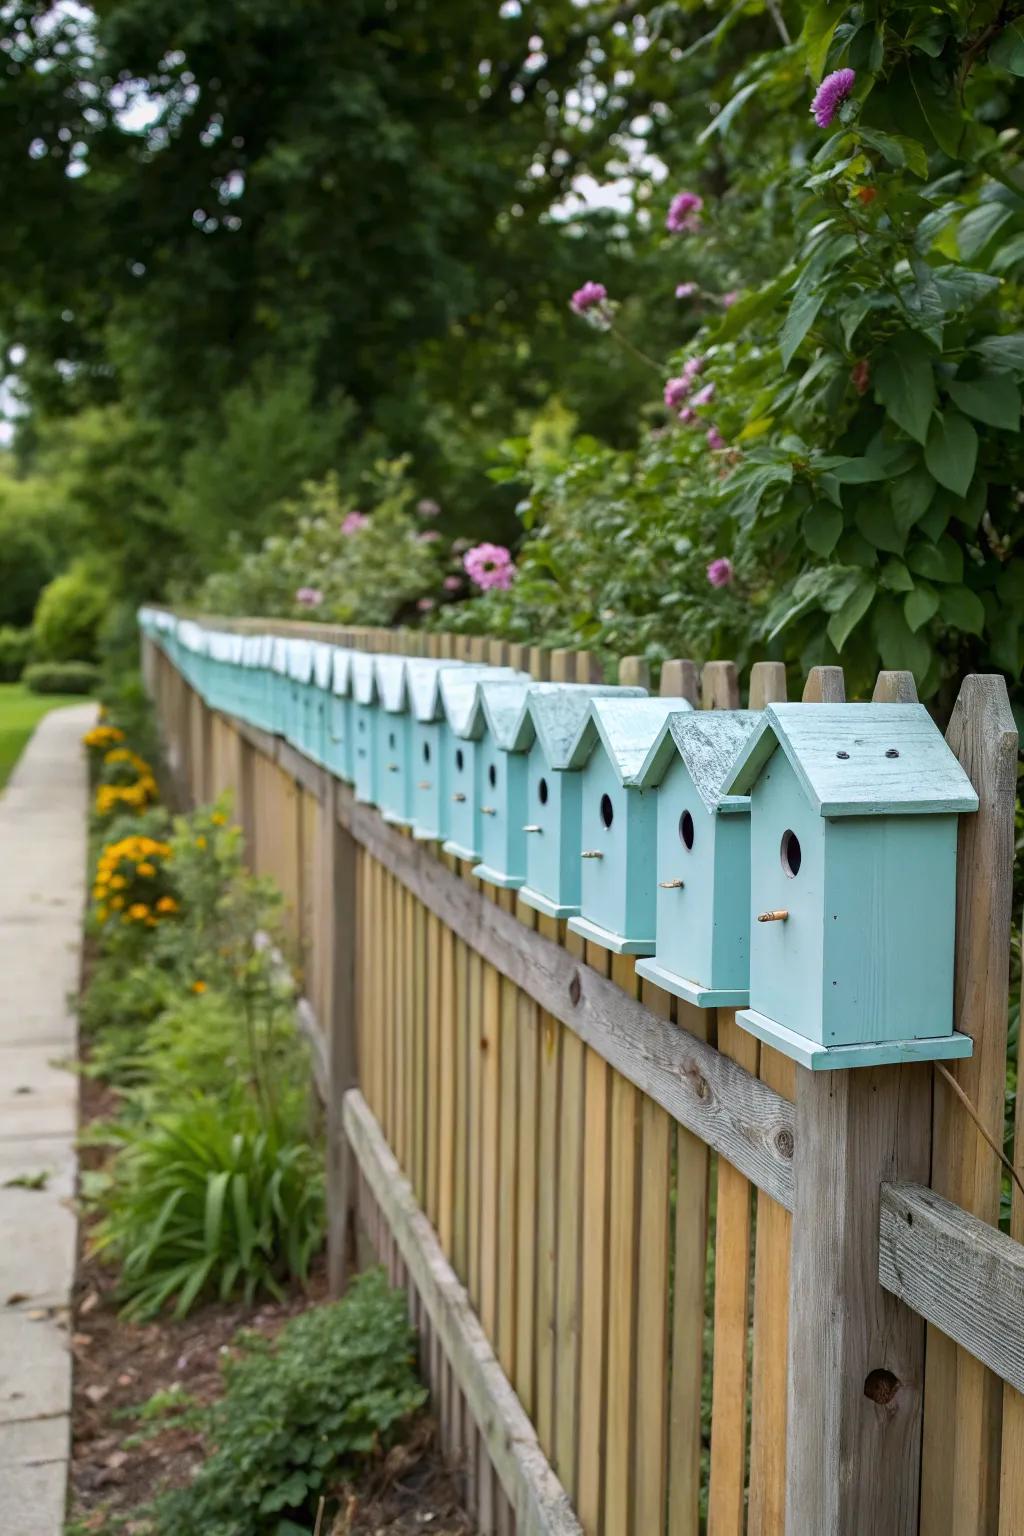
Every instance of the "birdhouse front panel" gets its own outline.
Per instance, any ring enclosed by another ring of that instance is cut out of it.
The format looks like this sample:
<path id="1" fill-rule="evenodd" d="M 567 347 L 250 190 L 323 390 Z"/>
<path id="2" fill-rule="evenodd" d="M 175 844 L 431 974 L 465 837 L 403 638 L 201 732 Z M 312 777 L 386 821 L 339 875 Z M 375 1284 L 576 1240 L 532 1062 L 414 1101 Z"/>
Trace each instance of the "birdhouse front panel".
<path id="1" fill-rule="evenodd" d="M 485 735 L 481 748 L 480 777 L 480 836 L 481 860 L 472 873 L 489 883 L 510 889 L 518 889 L 525 881 L 526 846 L 527 762 L 526 753 L 501 751 L 489 735 Z"/>
<path id="2" fill-rule="evenodd" d="M 412 814 L 415 837 L 421 840 L 445 841 L 449 834 L 449 809 L 446 742 L 446 727 L 443 719 L 414 720 L 411 727 L 410 774 L 413 786 Z"/>
<path id="3" fill-rule="evenodd" d="M 549 916 L 558 918 L 576 916 L 580 910 L 581 872 L 581 792 L 582 774 L 578 771 L 552 769 L 543 745 L 537 737 L 527 756 L 524 832 L 526 848 L 525 882 L 519 894 L 526 903 Z"/>
<path id="4" fill-rule="evenodd" d="M 449 730 L 446 736 L 446 776 L 448 788 L 448 835 L 443 849 L 459 858 L 478 862 L 481 854 L 479 763 L 480 743 L 474 739 L 459 737 Z"/>
<path id="5" fill-rule="evenodd" d="M 391 713 L 381 707 L 376 715 L 377 740 L 379 807 L 386 819 L 398 825 L 409 825 L 413 818 L 411 767 L 411 720 L 408 714 Z"/>
<path id="6" fill-rule="evenodd" d="M 352 707 L 350 716 L 353 744 L 353 770 L 356 799 L 376 806 L 379 802 L 377 735 L 376 725 L 378 706 L 378 698 L 373 655 L 365 652 L 353 652 L 351 660 Z"/>
<path id="7" fill-rule="evenodd" d="M 332 670 L 325 711 L 325 765 L 337 777 L 346 782 L 352 782 L 354 775 L 350 688 L 351 684 L 351 652 L 337 646 L 333 651 Z"/>
<path id="8" fill-rule="evenodd" d="M 581 893 L 579 917 L 570 918 L 568 926 L 578 933 L 620 953 L 647 955 L 655 950 L 655 897 L 653 876 L 656 868 L 657 821 L 655 792 L 624 786 L 606 754 L 598 747 L 583 773 L 581 792 Z"/>

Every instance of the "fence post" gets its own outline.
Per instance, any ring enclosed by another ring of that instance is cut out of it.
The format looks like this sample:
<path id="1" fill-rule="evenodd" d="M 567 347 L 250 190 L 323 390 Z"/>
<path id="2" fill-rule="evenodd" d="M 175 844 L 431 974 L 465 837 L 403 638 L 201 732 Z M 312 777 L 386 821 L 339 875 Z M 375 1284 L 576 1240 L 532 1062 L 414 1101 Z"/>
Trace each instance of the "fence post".
<path id="1" fill-rule="evenodd" d="M 353 1155 L 343 1126 L 342 1113 L 344 1094 L 357 1083 L 356 947 L 358 942 L 356 887 L 357 856 L 355 839 L 338 821 L 339 784 L 333 775 L 326 775 L 320 860 L 321 898 L 324 904 L 327 953 L 323 982 L 323 1028 L 326 1033 L 328 1065 L 328 1090 L 326 1110 L 326 1187 L 328 1234 L 328 1282 L 331 1295 L 338 1296 L 346 1287 L 355 1251 L 356 1172 Z"/>
<path id="2" fill-rule="evenodd" d="M 879 1188 L 883 1181 L 929 1182 L 932 1072 L 927 1063 L 862 1070 L 814 1073 L 797 1068 L 793 1230 L 791 1262 L 786 1521 L 787 1536 L 917 1536 L 924 1354 L 924 1322 L 878 1285 Z M 841 701 L 843 694 L 841 669 L 815 668 L 808 680 L 805 702 Z M 905 701 L 907 678 L 891 673 L 875 690 L 876 702 Z"/>

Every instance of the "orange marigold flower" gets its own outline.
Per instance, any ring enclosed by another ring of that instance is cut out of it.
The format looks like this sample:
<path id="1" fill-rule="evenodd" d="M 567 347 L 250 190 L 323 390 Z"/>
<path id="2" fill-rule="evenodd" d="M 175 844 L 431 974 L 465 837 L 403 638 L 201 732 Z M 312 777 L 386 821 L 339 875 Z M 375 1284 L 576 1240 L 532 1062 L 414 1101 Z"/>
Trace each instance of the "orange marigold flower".
<path id="1" fill-rule="evenodd" d="M 201 979 L 193 982 L 191 989 L 194 994 L 200 995 L 206 992 L 207 988 L 207 983 Z"/>

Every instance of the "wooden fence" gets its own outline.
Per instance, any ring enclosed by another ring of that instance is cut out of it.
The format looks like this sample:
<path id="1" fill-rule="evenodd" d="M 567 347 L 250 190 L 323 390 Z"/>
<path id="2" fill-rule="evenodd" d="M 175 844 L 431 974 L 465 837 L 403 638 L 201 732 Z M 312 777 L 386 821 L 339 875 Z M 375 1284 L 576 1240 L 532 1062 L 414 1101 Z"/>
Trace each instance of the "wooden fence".
<path id="1" fill-rule="evenodd" d="M 171 769 L 193 802 L 232 789 L 254 867 L 283 886 L 317 1029 L 307 1023 L 327 1112 L 332 1281 L 342 1285 L 357 1230 L 408 1292 L 445 1447 L 465 1470 L 469 1500 L 484 1533 L 611 1536 L 1006 1536 L 1024 1532 L 1024 1248 L 997 1231 L 1002 1168 L 947 1079 L 930 1064 L 810 1074 L 738 1028 L 732 1010 L 700 1011 L 635 977 L 634 961 L 589 944 L 394 827 L 285 742 L 210 711 L 151 640 L 143 654 Z M 992 1139 L 1002 1140 L 1017 737 L 1001 678 L 969 677 L 964 683 L 946 737 L 980 795 L 980 813 L 961 818 L 954 1025 L 976 1044 L 952 1072 Z M 250 626 L 366 648 L 514 663 L 538 678 L 592 679 L 592 658 L 483 641 L 255 621 Z M 731 662 L 665 664 L 661 688 L 705 707 L 737 707 L 741 690 Z M 756 708 L 787 693 L 782 665 L 761 662 L 750 675 L 747 701 Z M 808 704 L 845 699 L 841 668 L 813 670 L 801 694 Z M 908 674 L 881 674 L 876 700 L 914 698 Z M 643 664 L 625 660 L 619 680 L 646 682 Z M 1024 1202 L 1013 1200 L 1013 1236 L 1024 1237 Z"/>

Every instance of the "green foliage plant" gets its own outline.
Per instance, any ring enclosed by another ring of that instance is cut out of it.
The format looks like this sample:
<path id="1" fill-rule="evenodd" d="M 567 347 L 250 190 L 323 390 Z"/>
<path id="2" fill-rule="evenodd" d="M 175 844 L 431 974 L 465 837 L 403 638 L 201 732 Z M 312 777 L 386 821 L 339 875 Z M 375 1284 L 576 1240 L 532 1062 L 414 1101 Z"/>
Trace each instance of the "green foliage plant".
<path id="1" fill-rule="evenodd" d="M 99 556 L 79 558 L 65 571 L 48 583 L 40 595 L 33 621 L 35 651 L 40 660 L 56 662 L 96 661 L 99 630 L 107 611 L 111 596 L 108 574 Z"/>
<path id="2" fill-rule="evenodd" d="M 10 625 L 2 625 L 0 629 L 0 682 L 15 682 L 20 679 L 32 653 L 32 632 L 29 627 L 17 628 Z"/>
<path id="3" fill-rule="evenodd" d="M 100 678 L 99 670 L 93 663 L 82 661 L 34 662 L 24 667 L 21 678 L 28 690 L 37 694 L 89 695 L 96 691 Z"/>
<path id="4" fill-rule="evenodd" d="M 208 1455 L 188 1487 L 162 1494 L 151 1511 L 158 1536 L 309 1536 L 321 1495 L 329 1498 L 340 1481 L 393 1442 L 405 1422 L 425 1401 L 426 1394 L 415 1373 L 415 1339 L 403 1294 L 389 1289 L 382 1271 L 374 1270 L 356 1278 L 341 1301 L 311 1309 L 288 1323 L 273 1342 L 253 1334 L 239 1336 L 240 1351 L 225 1362 L 225 1395 L 207 1411 L 203 1426 Z"/>

